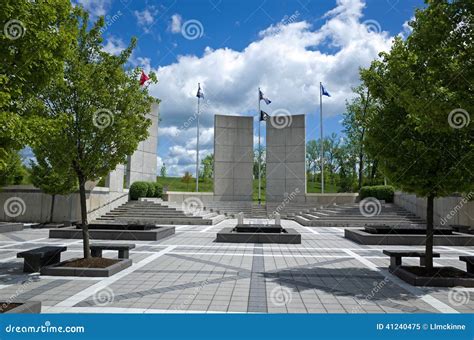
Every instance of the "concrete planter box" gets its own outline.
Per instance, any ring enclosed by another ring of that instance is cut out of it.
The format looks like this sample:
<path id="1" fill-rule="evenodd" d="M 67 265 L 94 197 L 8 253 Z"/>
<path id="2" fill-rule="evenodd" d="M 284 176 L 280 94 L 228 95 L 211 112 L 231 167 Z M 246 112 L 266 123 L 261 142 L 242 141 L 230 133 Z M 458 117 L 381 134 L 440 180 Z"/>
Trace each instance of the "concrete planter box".
<path id="1" fill-rule="evenodd" d="M 61 267 L 65 263 L 71 261 L 71 260 L 66 261 L 50 266 L 45 267 L 40 270 L 41 275 L 60 276 L 68 276 L 91 277 L 108 277 L 113 275 L 123 270 L 132 265 L 132 259 L 118 259 L 120 261 L 106 268 L 91 268 L 69 267 Z"/>
<path id="2" fill-rule="evenodd" d="M 371 234 L 361 229 L 345 229 L 344 237 L 360 244 L 371 245 L 409 245 L 420 246 L 425 245 L 426 235 L 400 234 Z M 434 246 L 474 246 L 474 235 L 457 233 L 453 233 L 452 235 L 434 235 Z"/>
<path id="3" fill-rule="evenodd" d="M 217 235 L 216 242 L 241 243 L 263 243 L 286 244 L 301 244 L 301 235 L 295 230 L 291 228 L 286 228 L 287 233 L 258 233 L 234 232 L 232 227 L 222 229 Z"/>
<path id="4" fill-rule="evenodd" d="M 37 314 L 41 313 L 41 302 L 39 301 L 31 301 L 19 302 L 13 301 L 9 303 L 16 304 L 22 304 L 2 314 Z"/>
<path id="5" fill-rule="evenodd" d="M 89 230 L 90 238 L 92 240 L 121 240 L 144 241 L 156 241 L 175 234 L 175 227 L 162 226 L 151 230 L 119 230 L 97 229 Z M 72 239 L 82 239 L 82 230 L 74 227 L 68 227 L 70 228 L 52 229 L 49 230 L 49 238 Z"/>
<path id="6" fill-rule="evenodd" d="M 390 272 L 398 277 L 404 281 L 414 286 L 440 287 L 474 287 L 474 276 L 471 278 L 451 278 L 439 277 L 433 278 L 429 277 L 419 276 L 406 270 L 403 266 L 393 269 L 389 269 Z"/>

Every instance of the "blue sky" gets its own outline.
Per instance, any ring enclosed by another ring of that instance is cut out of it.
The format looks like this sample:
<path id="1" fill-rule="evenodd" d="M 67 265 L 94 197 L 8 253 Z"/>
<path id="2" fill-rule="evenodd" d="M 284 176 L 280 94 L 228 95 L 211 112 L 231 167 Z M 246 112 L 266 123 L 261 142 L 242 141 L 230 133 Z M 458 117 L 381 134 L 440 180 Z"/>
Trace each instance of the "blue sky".
<path id="1" fill-rule="evenodd" d="M 341 133 L 341 120 L 346 98 L 351 99 L 351 87 L 358 84 L 358 68 L 368 66 L 381 50 L 388 50 L 394 36 L 410 34 L 406 23 L 414 16 L 414 10 L 425 6 L 422 0 L 207 0 L 168 0 L 164 1 L 146 0 L 75 0 L 91 12 L 93 18 L 101 15 L 105 16 L 107 24 L 104 30 L 104 48 L 112 53 L 117 53 L 126 46 L 132 36 L 138 37 L 138 46 L 130 60 L 131 65 L 143 67 L 147 71 L 157 72 L 159 83 L 150 87 L 150 92 L 163 101 L 160 107 L 161 119 L 157 154 L 159 166 L 165 161 L 170 175 L 180 175 L 186 171 L 194 172 L 196 136 L 196 122 L 195 118 L 197 82 L 201 82 L 206 97 L 201 116 L 201 158 L 213 151 L 213 118 L 214 114 L 256 115 L 257 89 L 258 85 L 273 102 L 264 110 L 270 114 L 283 111 L 292 114 L 307 114 L 307 139 L 319 138 L 319 81 L 323 82 L 333 97 L 324 99 L 324 134 Z M 259 132 L 255 122 L 255 135 Z M 262 135 L 266 131 L 262 123 Z"/>

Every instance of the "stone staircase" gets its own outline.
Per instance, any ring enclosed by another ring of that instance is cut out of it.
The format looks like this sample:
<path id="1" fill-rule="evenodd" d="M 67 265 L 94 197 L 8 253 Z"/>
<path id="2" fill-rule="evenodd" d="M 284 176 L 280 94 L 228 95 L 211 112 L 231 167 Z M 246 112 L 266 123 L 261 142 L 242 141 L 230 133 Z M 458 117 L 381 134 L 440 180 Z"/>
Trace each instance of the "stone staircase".
<path id="1" fill-rule="evenodd" d="M 251 218 L 259 218 L 264 219 L 268 218 L 267 209 L 265 204 L 261 204 L 255 203 L 252 205 Z"/>
<path id="2" fill-rule="evenodd" d="M 424 220 L 409 212 L 402 208 L 390 203 L 381 203 L 379 207 L 372 216 L 373 211 L 369 211 L 364 215 L 361 211 L 359 204 L 352 204 L 333 206 L 329 207 L 308 209 L 294 214 L 290 218 L 305 226 L 329 226 L 346 227 L 372 225 L 399 225 L 422 224 L 426 223 Z"/>
<path id="3" fill-rule="evenodd" d="M 103 215 L 94 222 L 103 223 L 123 222 L 123 221 L 140 223 L 141 224 L 178 225 L 212 225 L 218 223 L 227 218 L 215 212 L 202 211 L 198 210 L 193 214 L 183 211 L 181 204 L 175 204 L 158 200 L 145 200 L 143 201 L 130 201 Z"/>

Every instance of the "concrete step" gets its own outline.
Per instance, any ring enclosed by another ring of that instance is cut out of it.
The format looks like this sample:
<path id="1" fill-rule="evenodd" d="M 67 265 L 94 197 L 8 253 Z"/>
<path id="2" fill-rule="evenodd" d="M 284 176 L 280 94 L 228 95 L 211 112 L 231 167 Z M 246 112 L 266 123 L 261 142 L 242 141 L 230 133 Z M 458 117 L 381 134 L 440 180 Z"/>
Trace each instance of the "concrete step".
<path id="1" fill-rule="evenodd" d="M 199 217 L 175 218 L 148 218 L 144 218 L 136 219 L 122 219 L 118 218 L 117 221 L 125 221 L 129 222 L 131 221 L 143 224 L 171 225 L 212 225 L 212 220 L 199 218 Z"/>

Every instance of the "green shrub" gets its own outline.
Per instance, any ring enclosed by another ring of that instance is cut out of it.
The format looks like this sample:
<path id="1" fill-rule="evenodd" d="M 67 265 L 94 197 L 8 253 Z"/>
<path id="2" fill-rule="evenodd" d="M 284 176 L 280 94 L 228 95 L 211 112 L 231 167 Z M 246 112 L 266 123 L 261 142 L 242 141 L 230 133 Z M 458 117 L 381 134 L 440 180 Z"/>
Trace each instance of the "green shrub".
<path id="1" fill-rule="evenodd" d="M 146 197 L 155 197 L 155 189 L 154 182 L 144 182 L 147 184 L 148 188 L 147 192 Z"/>
<path id="2" fill-rule="evenodd" d="M 130 187 L 129 192 L 131 200 L 138 200 L 138 198 L 143 197 L 147 197 L 149 189 L 149 182 L 138 181 L 133 183 Z"/>
<path id="3" fill-rule="evenodd" d="M 374 197 L 380 200 L 384 200 L 389 203 L 393 202 L 394 193 L 394 189 L 392 186 L 386 185 L 379 185 L 375 186 L 365 186 L 361 188 L 359 193 L 360 197 L 361 200 L 367 197 Z"/>
<path id="4" fill-rule="evenodd" d="M 162 198 L 163 192 L 163 187 L 160 183 L 156 182 L 151 182 L 151 185 L 155 186 L 154 187 L 154 197 L 161 198 Z"/>

